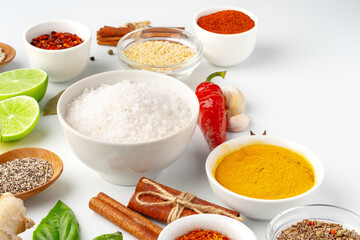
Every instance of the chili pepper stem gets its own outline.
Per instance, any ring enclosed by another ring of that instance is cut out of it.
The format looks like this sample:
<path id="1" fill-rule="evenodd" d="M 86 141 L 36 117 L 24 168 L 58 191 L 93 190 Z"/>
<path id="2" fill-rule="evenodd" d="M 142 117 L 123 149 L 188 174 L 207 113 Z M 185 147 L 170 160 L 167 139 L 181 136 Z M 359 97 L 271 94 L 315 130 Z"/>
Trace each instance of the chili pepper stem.
<path id="1" fill-rule="evenodd" d="M 207 77 L 206 81 L 209 82 L 214 78 L 214 77 L 219 76 L 223 78 L 225 78 L 226 72 L 227 71 L 223 71 L 221 72 L 217 72 L 213 73 Z"/>

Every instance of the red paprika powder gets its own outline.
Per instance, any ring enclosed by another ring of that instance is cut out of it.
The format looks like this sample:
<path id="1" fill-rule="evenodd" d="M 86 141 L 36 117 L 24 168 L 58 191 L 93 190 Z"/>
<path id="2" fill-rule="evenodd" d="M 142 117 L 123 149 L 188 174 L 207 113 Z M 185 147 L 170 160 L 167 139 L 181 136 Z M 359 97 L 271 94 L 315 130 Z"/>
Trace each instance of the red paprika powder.
<path id="1" fill-rule="evenodd" d="M 188 233 L 183 235 L 176 238 L 176 240 L 231 240 L 231 239 L 216 231 L 210 230 L 206 230 L 197 228 L 196 230 L 191 231 Z"/>
<path id="2" fill-rule="evenodd" d="M 64 33 L 53 31 L 52 30 L 51 34 L 45 34 L 33 39 L 32 40 L 31 45 L 44 49 L 52 50 L 56 50 L 65 49 L 76 46 L 82 43 L 82 39 L 75 34 L 68 33 L 66 32 Z"/>
<path id="3" fill-rule="evenodd" d="M 226 10 L 218 12 L 212 14 L 200 17 L 197 22 L 200 27 L 206 30 L 214 33 L 225 34 L 235 34 L 245 32 L 251 29 L 255 26 L 255 22 L 247 15 L 239 11 L 233 10 Z"/>

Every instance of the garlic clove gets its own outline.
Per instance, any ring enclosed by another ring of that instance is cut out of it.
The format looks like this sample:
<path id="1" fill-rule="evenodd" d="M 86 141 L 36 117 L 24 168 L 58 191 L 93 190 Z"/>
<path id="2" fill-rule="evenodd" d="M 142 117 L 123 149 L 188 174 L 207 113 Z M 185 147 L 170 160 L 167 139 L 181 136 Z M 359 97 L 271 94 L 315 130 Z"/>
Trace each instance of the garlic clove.
<path id="1" fill-rule="evenodd" d="M 249 125 L 251 118 L 251 117 L 244 113 L 242 113 L 231 117 L 228 119 L 227 130 L 231 132 L 240 132 L 246 129 Z"/>
<path id="2" fill-rule="evenodd" d="M 221 88 L 222 90 L 225 101 L 225 107 L 227 111 L 227 117 L 228 119 L 243 112 L 245 110 L 246 104 L 244 96 L 240 90 L 236 87 L 232 86 L 225 86 Z"/>

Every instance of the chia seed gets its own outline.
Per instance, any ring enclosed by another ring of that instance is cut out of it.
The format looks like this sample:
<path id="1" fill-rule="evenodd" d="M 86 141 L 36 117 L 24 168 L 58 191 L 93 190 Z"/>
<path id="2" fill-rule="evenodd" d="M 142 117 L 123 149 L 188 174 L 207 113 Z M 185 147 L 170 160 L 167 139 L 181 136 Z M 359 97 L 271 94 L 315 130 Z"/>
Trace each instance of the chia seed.
<path id="1" fill-rule="evenodd" d="M 53 174 L 53 170 L 50 164 L 46 161 L 42 159 L 36 158 L 20 158 L 8 162 L 4 164 L 0 164 L 0 195 L 6 192 L 9 192 L 15 194 L 20 193 L 31 190 L 40 186 L 44 184 L 50 180 Z"/>
<path id="2" fill-rule="evenodd" d="M 277 238 L 277 240 L 298 240 L 296 239 L 303 240 L 303 239 L 310 240 L 346 240 L 360 240 L 360 235 L 354 230 L 345 229 L 342 225 L 338 224 L 325 222 L 321 221 L 305 219 L 301 222 L 295 224 L 282 231 Z"/>

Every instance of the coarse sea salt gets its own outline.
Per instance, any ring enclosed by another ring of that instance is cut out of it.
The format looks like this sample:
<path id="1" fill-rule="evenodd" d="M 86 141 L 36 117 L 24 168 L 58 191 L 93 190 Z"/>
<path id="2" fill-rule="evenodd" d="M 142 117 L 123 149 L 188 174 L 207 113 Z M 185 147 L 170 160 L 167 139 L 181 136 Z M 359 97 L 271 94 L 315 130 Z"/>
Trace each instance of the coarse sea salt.
<path id="1" fill-rule="evenodd" d="M 132 82 L 127 80 L 123 80 L 113 85 L 103 84 L 97 88 L 85 89 L 81 95 L 73 99 L 67 106 L 66 121 L 75 129 L 83 134 L 96 139 L 119 143 L 127 143 L 140 142 L 158 139 L 172 134 L 185 127 L 191 118 L 191 112 L 185 100 L 180 97 L 175 93 L 149 82 Z"/>

